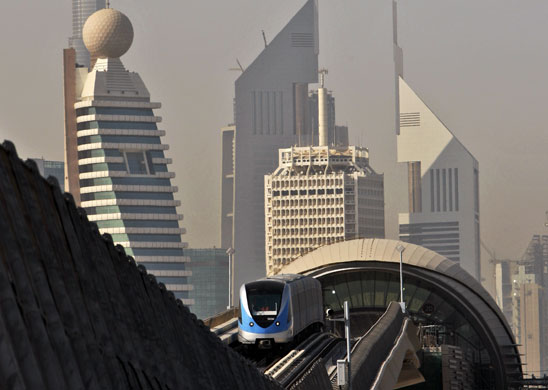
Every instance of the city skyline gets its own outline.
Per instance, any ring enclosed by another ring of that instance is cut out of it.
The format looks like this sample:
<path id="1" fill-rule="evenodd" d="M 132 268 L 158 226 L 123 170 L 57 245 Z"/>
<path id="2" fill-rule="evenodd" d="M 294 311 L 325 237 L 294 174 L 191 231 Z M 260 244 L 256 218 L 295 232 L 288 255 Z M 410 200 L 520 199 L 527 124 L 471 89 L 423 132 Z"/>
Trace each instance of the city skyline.
<path id="1" fill-rule="evenodd" d="M 543 31 L 539 22 L 548 11 L 546 4 L 539 2 L 520 7 L 500 2 L 480 5 L 470 2 L 445 5 L 425 2 L 399 4 L 400 42 L 406 53 L 406 78 L 474 154 L 481 164 L 480 194 L 482 214 L 482 236 L 487 244 L 503 256 L 516 256 L 529 235 L 543 231 L 546 184 L 536 179 L 546 161 L 542 148 L 544 137 L 541 106 L 546 94 L 537 81 L 546 60 L 541 53 Z M 245 67 L 261 49 L 260 27 L 264 27 L 268 40 L 301 4 L 285 2 L 275 7 L 262 2 L 241 15 L 234 11 L 236 6 L 220 5 L 219 13 L 228 12 L 236 20 L 251 20 L 253 15 L 264 17 L 233 34 L 215 35 L 216 45 L 200 41 L 207 49 L 226 46 L 213 66 L 205 66 L 212 76 L 205 89 L 214 84 L 218 94 L 210 106 L 220 107 L 217 115 L 192 117 L 192 108 L 206 97 L 188 77 L 198 69 L 201 62 L 197 54 L 206 50 L 195 42 L 205 32 L 191 23 L 179 33 L 184 38 L 182 44 L 193 42 L 188 56 L 178 57 L 161 45 L 150 48 L 151 43 L 170 32 L 177 37 L 175 29 L 159 26 L 158 31 L 142 27 L 137 32 L 150 50 L 132 54 L 131 61 L 152 87 L 152 93 L 166 102 L 161 113 L 166 119 L 166 128 L 173 129 L 167 140 L 184 159 L 172 168 L 179 176 L 175 184 L 190 181 L 201 191 L 190 192 L 188 187 L 181 192 L 183 203 L 193 210 L 190 214 L 185 206 L 185 226 L 189 228 L 188 241 L 194 247 L 218 245 L 218 180 L 197 177 L 186 169 L 197 158 L 196 153 L 185 153 L 209 143 L 214 155 L 220 150 L 219 129 L 231 113 L 232 82 L 237 75 L 227 71 L 237 57 Z M 387 237 L 397 234 L 397 213 L 404 209 L 395 199 L 406 199 L 404 190 L 395 188 L 405 175 L 395 165 L 395 140 L 392 136 L 393 86 L 390 69 L 391 51 L 390 4 L 373 3 L 368 6 L 352 2 L 338 10 L 324 2 L 320 2 L 321 49 L 320 64 L 330 69 L 330 85 L 337 93 L 339 123 L 349 123 L 355 143 L 369 147 L 373 164 L 387 179 L 387 212 Z M 39 33 L 33 25 L 17 42 L 17 48 L 11 42 L 3 42 L 3 51 L 12 53 L 1 66 L 7 90 L 17 85 L 42 115 L 25 117 L 4 94 L 0 116 L 0 136 L 15 141 L 22 155 L 60 160 L 62 156 L 62 110 L 58 52 L 49 54 L 66 45 L 66 36 L 70 35 L 70 15 L 65 4 L 52 6 L 57 25 L 42 31 L 39 49 L 29 35 Z M 154 58 L 158 52 L 183 66 L 175 80 L 152 74 L 158 65 Z M 143 2 L 117 1 L 113 6 L 142 21 L 146 14 Z M 343 38 L 350 39 L 349 31 L 362 32 L 363 46 L 349 54 Z M 25 4 L 2 4 L 2 13 L 14 19 L 25 10 Z M 335 23 L 351 13 L 360 14 L 367 22 L 360 31 L 353 23 L 357 17 L 349 17 L 350 22 L 343 26 Z M 204 164 L 214 178 L 219 177 L 220 165 L 217 158 Z M 6 37 L 15 27 L 13 21 L 2 19 L 2 31 Z M 28 86 L 12 75 L 20 71 L 29 71 Z M 151 11 L 151 19 L 158 16 L 172 5 L 160 5 Z M 184 124 L 176 124 L 175 112 L 182 107 L 185 119 Z M 190 91 L 195 103 L 179 94 L 185 85 Z M 189 11 L 206 12 L 198 5 L 193 5 Z M 203 136 L 184 140 L 192 132 Z M 536 142 L 519 143 L 524 136 Z M 48 83 L 50 78 L 53 88 L 37 87 Z M 508 50 L 517 54 L 507 59 Z M 445 23 L 450 14 L 454 23 Z M 499 164 L 503 156 L 507 165 Z M 204 232 L 213 232 L 209 239 Z M 27 61 L 32 57 L 41 61 Z"/>

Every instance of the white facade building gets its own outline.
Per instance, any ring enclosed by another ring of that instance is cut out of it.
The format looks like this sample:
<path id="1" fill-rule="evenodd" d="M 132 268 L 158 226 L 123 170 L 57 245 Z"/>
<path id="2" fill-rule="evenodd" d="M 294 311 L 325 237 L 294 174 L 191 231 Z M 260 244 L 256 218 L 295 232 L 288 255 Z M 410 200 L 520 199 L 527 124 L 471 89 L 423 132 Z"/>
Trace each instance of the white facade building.
<path id="1" fill-rule="evenodd" d="M 407 163 L 409 178 L 409 212 L 400 214 L 399 219 L 400 239 L 409 242 L 426 247 L 460 263 L 460 266 L 480 281 L 480 240 L 479 217 L 479 170 L 477 160 L 413 91 L 400 76 L 399 81 L 400 123 L 400 133 L 397 137 L 398 162 Z"/>
<path id="2" fill-rule="evenodd" d="M 384 202 L 383 175 L 375 173 L 369 164 L 368 149 L 354 146 L 345 147 L 312 146 L 310 147 L 295 147 L 279 150 L 279 167 L 272 175 L 265 175 L 265 229 L 266 271 L 268 275 L 277 273 L 282 267 L 301 255 L 319 247 L 339 241 L 357 238 L 384 238 Z"/>
<path id="3" fill-rule="evenodd" d="M 481 282 L 480 261 L 479 189 L 479 167 L 476 159 L 410 87 L 403 78 L 403 55 L 397 39 L 397 3 L 393 1 L 393 40 L 395 70 L 396 108 L 397 162 L 408 164 L 408 183 L 409 205 L 408 212 L 399 214 L 400 240 L 423 246 L 459 263 L 463 268 Z"/>

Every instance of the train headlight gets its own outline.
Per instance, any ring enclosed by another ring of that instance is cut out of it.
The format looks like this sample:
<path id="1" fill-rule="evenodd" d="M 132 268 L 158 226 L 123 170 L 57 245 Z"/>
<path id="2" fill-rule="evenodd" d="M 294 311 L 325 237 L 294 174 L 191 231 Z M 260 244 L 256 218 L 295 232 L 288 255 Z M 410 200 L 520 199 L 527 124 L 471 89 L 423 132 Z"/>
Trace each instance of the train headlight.
<path id="1" fill-rule="evenodd" d="M 253 321 L 252 323 L 251 321 L 249 324 L 250 327 L 253 327 L 254 325 Z"/>
<path id="2" fill-rule="evenodd" d="M 280 322 L 278 321 L 276 321 L 275 325 L 278 326 L 280 326 Z"/>

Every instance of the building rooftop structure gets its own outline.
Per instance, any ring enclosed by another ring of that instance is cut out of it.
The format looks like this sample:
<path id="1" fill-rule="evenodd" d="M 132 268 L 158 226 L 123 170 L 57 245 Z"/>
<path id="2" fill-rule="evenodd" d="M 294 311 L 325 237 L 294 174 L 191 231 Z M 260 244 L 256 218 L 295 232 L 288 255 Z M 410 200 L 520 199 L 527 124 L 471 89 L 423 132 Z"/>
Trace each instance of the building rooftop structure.
<path id="1" fill-rule="evenodd" d="M 369 164 L 369 152 L 367 148 L 356 146 L 305 146 L 301 147 L 293 147 L 279 150 L 279 157 L 280 165 L 273 174 L 276 175 L 286 175 L 291 176 L 293 173 L 315 175 L 313 174 L 340 172 L 348 173 L 361 172 L 365 174 L 371 174 L 375 173 Z"/>

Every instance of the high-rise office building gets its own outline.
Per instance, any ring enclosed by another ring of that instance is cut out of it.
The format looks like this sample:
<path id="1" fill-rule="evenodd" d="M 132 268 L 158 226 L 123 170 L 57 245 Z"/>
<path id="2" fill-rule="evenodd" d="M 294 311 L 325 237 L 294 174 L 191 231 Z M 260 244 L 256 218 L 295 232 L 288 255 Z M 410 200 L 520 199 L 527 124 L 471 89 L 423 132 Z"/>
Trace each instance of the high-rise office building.
<path id="1" fill-rule="evenodd" d="M 172 161 L 163 154 L 169 147 L 160 140 L 166 131 L 158 129 L 157 125 L 162 119 L 152 111 L 161 107 L 161 103 L 151 102 L 149 93 L 138 73 L 127 71 L 119 58 L 129 49 L 133 40 L 133 28 L 128 18 L 118 11 L 109 8 L 98 11 L 89 17 L 83 29 L 83 39 L 92 57 L 97 59 L 91 71 L 75 68 L 74 63 L 65 63 L 65 95 L 66 117 L 74 116 L 74 126 L 68 122 L 65 130 L 69 189 L 76 190 L 75 198 L 86 211 L 90 220 L 96 222 L 101 232 L 110 234 L 115 243 L 123 246 L 127 254 L 133 256 L 137 262 L 144 265 L 179 298 L 188 304 L 192 303 L 188 296 L 191 287 L 186 281 L 191 272 L 184 268 L 188 258 L 182 255 L 185 244 L 180 239 L 185 230 L 178 225 L 183 216 L 176 213 L 176 207 L 181 203 L 172 196 L 178 189 L 170 184 L 175 175 L 166 168 Z M 74 59 L 74 50 L 69 49 L 65 59 Z"/>
<path id="2" fill-rule="evenodd" d="M 58 161 L 46 160 L 42 158 L 36 158 L 32 159 L 37 165 L 39 171 L 41 175 L 45 178 L 52 176 L 56 178 L 62 191 L 64 191 L 64 161 Z"/>
<path id="3" fill-rule="evenodd" d="M 75 61 L 78 66 L 89 68 L 90 66 L 90 56 L 88 51 L 83 42 L 82 34 L 83 26 L 90 15 L 97 11 L 106 7 L 106 0 L 72 0 L 72 28 L 73 32 L 71 37 L 69 39 L 69 47 L 74 48 L 76 56 Z"/>
<path id="4" fill-rule="evenodd" d="M 497 260 L 496 273 L 497 303 L 506 316 L 516 338 L 525 366 L 523 370 L 529 375 L 541 376 L 548 373 L 548 275 L 548 235 L 534 235 L 529 243 L 523 256 L 518 260 Z"/>
<path id="5" fill-rule="evenodd" d="M 278 150 L 298 143 L 299 138 L 304 138 L 311 127 L 306 125 L 306 115 L 308 104 L 308 84 L 318 82 L 318 21 L 316 0 L 308 0 L 276 37 L 268 44 L 257 58 L 245 70 L 235 82 L 235 110 L 234 126 L 223 130 L 222 163 L 222 201 L 221 246 L 235 248 L 235 292 L 243 282 L 265 276 L 264 224 L 264 176 L 277 168 Z"/>
<path id="6" fill-rule="evenodd" d="M 229 256 L 226 249 L 212 248 L 196 249 L 184 249 L 184 255 L 189 257 L 190 261 L 187 268 L 192 274 L 189 278 L 189 282 L 193 287 L 188 298 L 193 299 L 194 303 L 191 310 L 197 317 L 203 319 L 208 318 L 225 310 L 228 306 L 229 270 Z"/>
<path id="7" fill-rule="evenodd" d="M 412 90 L 404 80 L 400 78 L 400 133 L 398 137 L 398 162 L 408 163 L 408 175 L 409 212 L 400 214 L 399 221 L 400 239 L 419 245 L 424 246 L 460 263 L 461 267 L 480 281 L 479 193 L 479 170 L 477 160 L 447 128 Z"/>
<path id="8" fill-rule="evenodd" d="M 480 281 L 479 172 L 478 161 L 410 87 L 402 77 L 403 71 L 401 50 L 397 43 L 397 25 L 396 8 L 394 2 L 394 51 L 396 67 L 397 90 L 397 150 L 398 162 L 408 164 L 408 188 L 409 210 L 399 215 L 399 228 L 401 240 L 424 246 L 460 263 L 460 266 Z"/>
<path id="9" fill-rule="evenodd" d="M 519 262 L 516 260 L 510 260 L 508 259 L 500 260 L 492 259 L 496 261 L 495 268 L 495 299 L 498 305 L 503 312 L 509 324 L 512 324 L 512 312 L 513 288 L 513 276 L 518 273 Z"/>
<path id="10" fill-rule="evenodd" d="M 273 174 L 265 176 L 265 215 L 266 267 L 267 275 L 277 273 L 282 266 L 288 264 L 296 258 L 318 247 L 339 241 L 360 238 L 384 238 L 384 200 L 383 175 L 375 173 L 369 164 L 368 149 L 354 146 L 345 147 L 312 146 L 279 149 L 279 167 Z"/>
<path id="11" fill-rule="evenodd" d="M 547 337 L 548 328 L 545 308 L 547 295 L 546 290 L 537 279 L 538 275 L 527 273 L 526 266 L 520 265 L 516 274 L 512 275 L 512 329 L 516 338 L 520 351 L 524 356 L 523 361 L 525 365 L 524 371 L 539 376 L 544 373 L 548 373 L 547 350 Z"/>

